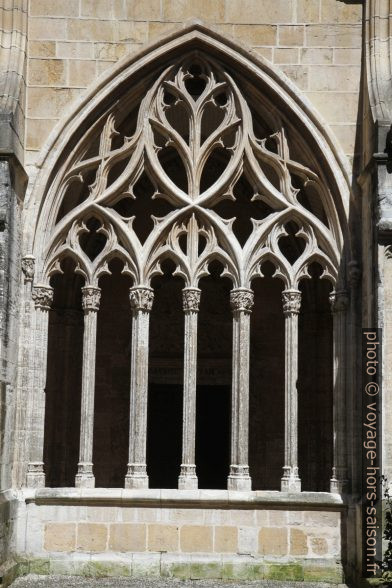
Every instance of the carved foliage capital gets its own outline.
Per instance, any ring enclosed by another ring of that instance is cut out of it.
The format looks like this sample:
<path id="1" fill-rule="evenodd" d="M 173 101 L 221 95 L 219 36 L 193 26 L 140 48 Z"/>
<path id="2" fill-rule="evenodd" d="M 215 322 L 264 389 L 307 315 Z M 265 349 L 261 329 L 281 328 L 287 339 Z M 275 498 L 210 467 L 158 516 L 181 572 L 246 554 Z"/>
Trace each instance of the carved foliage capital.
<path id="1" fill-rule="evenodd" d="M 344 290 L 340 290 L 338 291 L 334 291 L 329 295 L 329 299 L 331 307 L 333 313 L 339 312 L 343 312 L 347 310 L 349 303 L 349 298 L 347 292 Z"/>
<path id="2" fill-rule="evenodd" d="M 184 288 L 182 292 L 183 298 L 183 308 L 184 312 L 191 311 L 198 312 L 200 303 L 201 294 L 201 290 L 197 288 Z"/>
<path id="3" fill-rule="evenodd" d="M 49 286 L 41 285 L 37 285 L 33 287 L 32 296 L 36 308 L 39 308 L 43 310 L 50 310 L 51 305 L 53 301 L 53 288 Z"/>
<path id="4" fill-rule="evenodd" d="M 254 302 L 254 294 L 252 290 L 242 288 L 231 290 L 230 297 L 230 302 L 233 312 L 243 312 L 250 313 L 252 310 Z"/>
<path id="5" fill-rule="evenodd" d="M 34 278 L 35 268 L 35 260 L 34 256 L 30 255 L 27 255 L 22 258 L 22 262 L 21 262 L 23 274 L 24 274 L 25 282 L 32 282 Z"/>
<path id="6" fill-rule="evenodd" d="M 82 288 L 82 306 L 84 311 L 98 311 L 99 309 L 101 294 L 101 289 L 97 287 L 87 286 Z"/>
<path id="7" fill-rule="evenodd" d="M 151 311 L 154 298 L 154 292 L 152 288 L 146 287 L 132 287 L 129 294 L 131 307 L 133 312 L 140 311 L 150 312 Z"/>
<path id="8" fill-rule="evenodd" d="M 299 314 L 301 305 L 301 292 L 297 290 L 285 290 L 282 292 L 283 310 L 285 316 L 290 316 L 293 314 Z"/>

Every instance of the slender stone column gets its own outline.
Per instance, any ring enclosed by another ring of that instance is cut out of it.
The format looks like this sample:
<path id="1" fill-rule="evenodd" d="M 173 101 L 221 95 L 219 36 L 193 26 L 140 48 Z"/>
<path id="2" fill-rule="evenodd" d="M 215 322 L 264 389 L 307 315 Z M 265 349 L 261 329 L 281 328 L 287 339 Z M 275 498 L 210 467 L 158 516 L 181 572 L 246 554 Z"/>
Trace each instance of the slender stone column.
<path id="1" fill-rule="evenodd" d="M 332 291 L 329 298 L 333 315 L 333 460 L 332 477 L 330 481 L 330 493 L 343 493 L 347 482 L 347 457 L 346 434 L 346 318 L 346 312 L 349 301 L 346 290 Z"/>
<path id="2" fill-rule="evenodd" d="M 53 288 L 46 285 L 35 285 L 32 291 L 32 297 L 35 304 L 34 337 L 34 348 L 33 371 L 31 384 L 28 415 L 29 419 L 28 427 L 29 431 L 29 461 L 27 469 L 26 483 L 28 487 L 45 487 L 45 478 L 43 458 L 45 410 L 45 393 L 47 362 L 47 347 L 49 311 L 53 300 Z"/>
<path id="3" fill-rule="evenodd" d="M 196 413 L 196 389 L 197 367 L 197 339 L 198 315 L 201 292 L 199 288 L 183 288 L 183 308 L 185 315 L 184 356 L 184 375 L 183 398 L 183 426 L 182 449 L 182 461 L 180 474 L 178 484 L 179 489 L 197 489 L 198 483 L 196 474 L 195 455 L 195 435 Z"/>
<path id="4" fill-rule="evenodd" d="M 153 288 L 138 286 L 130 288 L 130 300 L 133 318 L 132 327 L 131 362 L 130 411 L 129 459 L 125 481 L 125 488 L 148 488 L 148 480 L 146 464 L 147 411 L 148 379 L 149 326 L 149 317 L 154 297 Z"/>
<path id="5" fill-rule="evenodd" d="M 285 464 L 283 468 L 283 476 L 281 480 L 281 492 L 301 492 L 301 482 L 298 472 L 298 397 L 297 390 L 298 368 L 298 315 L 300 310 L 301 298 L 301 292 L 295 289 L 282 291 L 283 309 L 285 320 Z"/>
<path id="6" fill-rule="evenodd" d="M 81 414 L 80 429 L 80 444 L 78 470 L 75 480 L 75 487 L 81 487 L 94 488 L 95 484 L 95 478 L 93 474 L 93 445 L 94 411 L 95 377 L 96 351 L 97 313 L 99 308 L 101 293 L 101 289 L 97 287 L 87 286 L 82 288 L 82 303 L 84 315 L 83 357 L 82 378 Z"/>
<path id="7" fill-rule="evenodd" d="M 230 473 L 228 479 L 228 490 L 251 490 L 251 479 L 249 475 L 248 457 L 249 435 L 249 361 L 250 339 L 250 315 L 254 301 L 253 291 L 245 288 L 239 288 L 231 291 L 230 299 L 233 315 L 232 386 L 232 414 L 231 437 L 231 458 Z"/>

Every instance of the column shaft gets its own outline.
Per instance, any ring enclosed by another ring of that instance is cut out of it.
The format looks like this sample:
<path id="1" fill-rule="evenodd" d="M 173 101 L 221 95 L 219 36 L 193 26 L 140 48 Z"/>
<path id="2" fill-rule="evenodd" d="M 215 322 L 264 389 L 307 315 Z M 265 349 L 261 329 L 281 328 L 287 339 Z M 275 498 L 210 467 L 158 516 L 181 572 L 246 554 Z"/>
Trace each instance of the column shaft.
<path id="1" fill-rule="evenodd" d="M 250 339 L 250 313 L 253 306 L 254 295 L 252 290 L 241 288 L 232 290 L 230 299 L 233 312 L 232 389 L 232 414 L 231 437 L 231 461 L 228 485 L 228 490 L 251 490 L 251 479 L 249 475 L 248 457 L 249 437 L 249 361 Z"/>
<path id="2" fill-rule="evenodd" d="M 29 461 L 27 469 L 26 483 L 28 487 L 45 487 L 45 478 L 43 458 L 44 440 L 45 405 L 45 393 L 47 362 L 48 321 L 50 308 L 53 298 L 53 289 L 49 286 L 38 285 L 33 288 L 32 295 L 35 305 L 34 328 L 34 349 L 32 385 L 30 393 L 28 416 L 29 444 Z"/>
<path id="3" fill-rule="evenodd" d="M 95 479 L 93 473 L 93 440 L 94 418 L 95 375 L 96 353 L 97 311 L 98 312 L 101 293 L 100 288 L 89 286 L 82 288 L 82 301 L 84 313 L 83 359 L 82 378 L 81 418 L 80 425 L 80 442 L 78 472 L 75 479 L 75 487 L 88 487 L 93 488 L 95 485 Z"/>
<path id="4" fill-rule="evenodd" d="M 148 483 L 146 460 L 147 418 L 148 372 L 149 332 L 149 317 L 152 306 L 154 294 L 152 289 L 147 287 L 135 287 L 130 289 L 130 299 L 133 317 L 132 328 L 131 369 L 130 404 L 129 459 L 125 481 L 125 488 L 148 488 Z"/>
<path id="5" fill-rule="evenodd" d="M 285 317 L 285 456 L 284 454 L 285 463 L 283 470 L 283 476 L 281 480 L 281 490 L 285 492 L 301 492 L 301 482 L 298 472 L 298 397 L 297 390 L 298 368 L 298 315 L 300 310 L 301 294 L 299 290 L 287 290 L 282 292 L 283 305 L 283 309 Z"/>
<path id="6" fill-rule="evenodd" d="M 346 310 L 348 306 L 348 297 L 346 291 L 341 291 L 331 292 L 330 299 L 331 307 L 333 315 L 333 461 L 332 476 L 330 482 L 330 492 L 335 493 L 342 493 L 347 482 L 347 460 L 346 437 L 346 329 L 345 325 L 346 317 Z"/>
<path id="7" fill-rule="evenodd" d="M 178 483 L 179 489 L 197 489 L 198 483 L 196 474 L 195 455 L 196 399 L 197 367 L 197 340 L 198 314 L 200 299 L 200 290 L 197 288 L 185 288 L 183 291 L 183 308 L 185 315 L 184 352 L 184 375 L 183 398 L 183 423 L 182 456 L 181 470 Z"/>

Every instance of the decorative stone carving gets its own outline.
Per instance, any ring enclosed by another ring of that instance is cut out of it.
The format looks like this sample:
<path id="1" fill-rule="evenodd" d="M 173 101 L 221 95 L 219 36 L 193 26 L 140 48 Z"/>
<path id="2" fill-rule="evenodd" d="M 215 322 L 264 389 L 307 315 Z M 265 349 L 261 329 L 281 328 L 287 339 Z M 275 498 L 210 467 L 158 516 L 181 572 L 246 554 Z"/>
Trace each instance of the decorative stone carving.
<path id="1" fill-rule="evenodd" d="M 207 274 L 210 261 L 217 258 L 224 266 L 223 275 L 231 278 L 235 287 L 249 288 L 253 278 L 261 275 L 260 265 L 267 259 L 274 263 L 287 288 L 297 288 L 299 278 L 308 277 L 307 268 L 310 260 L 321 264 L 327 277 L 335 281 L 340 263 L 336 245 L 339 223 L 333 200 L 320 173 L 292 159 L 290 148 L 293 139 L 286 131 L 284 121 L 274 112 L 275 127 L 269 136 L 256 137 L 247 97 L 228 73 L 212 59 L 191 53 L 181 61 L 169 66 L 153 80 L 140 105 L 137 127 L 132 137 L 120 137 L 117 108 L 110 108 L 98 127 L 94 127 L 94 137 L 99 130 L 100 149 L 87 168 L 95 168 L 96 178 L 90 189 L 90 197 L 55 224 L 44 272 L 46 277 L 59 270 L 58 261 L 68 254 L 77 262 L 77 271 L 86 278 L 86 283 L 95 283 L 100 273 L 108 273 L 108 260 L 115 256 L 123 259 L 125 273 L 131 275 L 135 284 L 150 284 L 153 276 L 161 273 L 160 263 L 168 256 L 176 265 L 175 274 L 183 277 L 187 285 L 197 285 L 200 278 Z M 142 244 L 134 228 L 135 223 L 117 213 L 113 217 L 113 206 L 122 198 L 135 198 L 134 187 L 141 173 L 146 174 L 151 182 L 154 199 L 164 197 L 174 209 L 166 216 L 154 218 L 154 225 L 148 238 Z M 222 217 L 213 209 L 223 199 L 236 201 L 236 188 L 241 176 L 253 187 L 252 201 L 261 200 L 271 208 L 271 215 L 265 219 L 252 219 L 252 230 L 245 244 L 240 243 L 233 221 Z M 328 226 L 313 213 L 297 203 L 298 189 L 292 186 L 291 173 L 301 176 L 305 185 L 310 182 L 328 214 Z M 85 255 L 80 244 L 80 236 L 88 230 L 85 223 L 93 205 L 95 215 L 101 224 L 99 231 L 106 239 L 105 247 L 92 261 Z M 292 220 L 298 225 L 297 236 L 307 243 L 298 261 L 291 265 L 279 249 L 279 239 L 287 235 L 285 227 Z M 86 169 L 85 154 L 93 136 L 87 133 L 75 150 L 77 155 L 58 181 L 62 184 L 79 177 L 81 182 Z M 170 173 L 161 155 L 168 147 L 179 154 L 189 181 L 186 190 L 175 174 Z M 217 144 L 227 155 L 227 164 L 210 185 L 203 185 L 202 178 L 208 162 L 212 164 Z M 126 158 L 130 162 L 115 181 L 111 182 L 112 167 Z M 263 170 L 264 165 L 273 168 L 282 190 L 274 188 Z M 260 96 L 259 111 L 271 112 L 271 105 L 265 96 Z M 184 117 L 184 104 L 187 120 L 182 128 L 172 124 L 174 119 Z M 181 239 L 186 240 L 186 248 L 181 247 Z M 184 219 L 184 207 L 189 213 Z M 203 128 L 203 119 L 209 128 Z M 322 240 L 323 249 L 317 245 Z"/>
<path id="2" fill-rule="evenodd" d="M 32 282 L 34 278 L 35 268 L 35 257 L 31 255 L 27 255 L 22 258 L 22 269 L 24 276 L 25 282 Z"/>
<path id="3" fill-rule="evenodd" d="M 230 304 L 233 312 L 242 312 L 251 313 L 254 303 L 254 294 L 252 290 L 244 289 L 238 289 L 230 291 Z"/>
<path id="4" fill-rule="evenodd" d="M 50 310 L 51 305 L 53 301 L 53 288 L 49 286 L 39 285 L 33 287 L 32 296 L 36 308 L 39 308 L 43 310 Z"/>
<path id="5" fill-rule="evenodd" d="M 301 305 L 301 292 L 294 290 L 287 290 L 282 292 L 283 310 L 285 316 L 292 314 L 299 314 Z"/>
<path id="6" fill-rule="evenodd" d="M 150 312 L 152 308 L 154 297 L 154 292 L 152 288 L 146 287 L 134 287 L 130 289 L 129 295 L 132 311 L 134 312 L 139 311 Z"/>
<path id="7" fill-rule="evenodd" d="M 101 289 L 97 287 L 87 286 L 82 288 L 82 306 L 84 311 L 98 311 L 100 303 L 101 295 Z"/>
<path id="8" fill-rule="evenodd" d="M 182 290 L 183 298 L 183 308 L 184 312 L 195 311 L 193 312 L 198 312 L 200 303 L 201 294 L 201 290 L 197 288 L 186 288 Z"/>

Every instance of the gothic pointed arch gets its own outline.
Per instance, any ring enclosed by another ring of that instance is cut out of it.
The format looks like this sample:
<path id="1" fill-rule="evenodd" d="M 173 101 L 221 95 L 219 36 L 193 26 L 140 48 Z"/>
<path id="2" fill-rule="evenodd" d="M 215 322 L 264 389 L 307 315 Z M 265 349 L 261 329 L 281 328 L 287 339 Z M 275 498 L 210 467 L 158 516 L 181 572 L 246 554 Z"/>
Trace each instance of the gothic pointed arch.
<path id="1" fill-rule="evenodd" d="M 39 390 L 45 390 L 48 311 L 54 297 L 57 313 L 60 309 L 61 276 L 78 274 L 78 297 L 72 302 L 79 318 L 84 314 L 82 365 L 79 370 L 80 396 L 80 444 L 75 485 L 94 486 L 93 460 L 95 375 L 106 361 L 105 354 L 96 371 L 98 310 L 109 325 L 115 297 L 106 289 L 108 275 L 117 283 L 118 306 L 124 310 L 129 297 L 132 313 L 131 330 L 121 318 L 124 337 L 118 356 L 130 355 L 121 398 L 129 398 L 129 433 L 125 488 L 148 488 L 146 456 L 147 402 L 149 391 L 149 337 L 155 292 L 154 279 L 164 276 L 168 262 L 184 289 L 172 288 L 182 297 L 184 317 L 183 365 L 183 447 L 179 488 L 197 488 L 195 457 L 195 417 L 198 356 L 197 319 L 204 279 L 212 277 L 219 264 L 219 278 L 227 278 L 232 289 L 221 289 L 222 305 L 233 312 L 224 330 L 233 330 L 223 357 L 232 385 L 222 384 L 231 394 L 231 427 L 228 489 L 251 490 L 248 460 L 250 333 L 250 317 L 255 301 L 253 281 L 265 277 L 265 265 L 273 266 L 271 277 L 284 283 L 279 295 L 284 317 L 284 380 L 278 388 L 285 395 L 278 412 L 285 415 L 282 491 L 300 491 L 297 443 L 298 318 L 304 281 L 321 277 L 330 282 L 322 293 L 327 304 L 331 287 L 333 303 L 343 298 L 350 251 L 347 223 L 350 194 L 345 167 L 322 121 L 287 79 L 270 64 L 196 22 L 120 64 L 101 81 L 57 127 L 42 153 L 41 167 L 28 204 L 26 219 L 32 229 L 24 246 L 36 261 L 35 286 L 36 336 L 41 355 L 34 358 Z M 340 410 L 334 412 L 332 491 L 342 490 L 347 477 L 344 422 L 337 417 L 344 412 L 345 375 L 341 369 L 338 377 L 330 378 L 326 394 L 340 400 Z M 42 456 L 42 428 L 38 429 L 28 468 L 31 483 L 45 483 Z M 336 360 L 334 367 L 341 365 L 344 346 L 344 319 L 340 314 L 334 322 Z M 164 347 L 174 322 L 181 323 L 178 314 L 169 326 L 160 327 L 159 340 Z M 125 459 L 115 476 L 117 485 L 124 479 Z M 105 341 L 114 351 L 110 331 Z M 206 312 L 201 325 L 211 319 Z"/>

